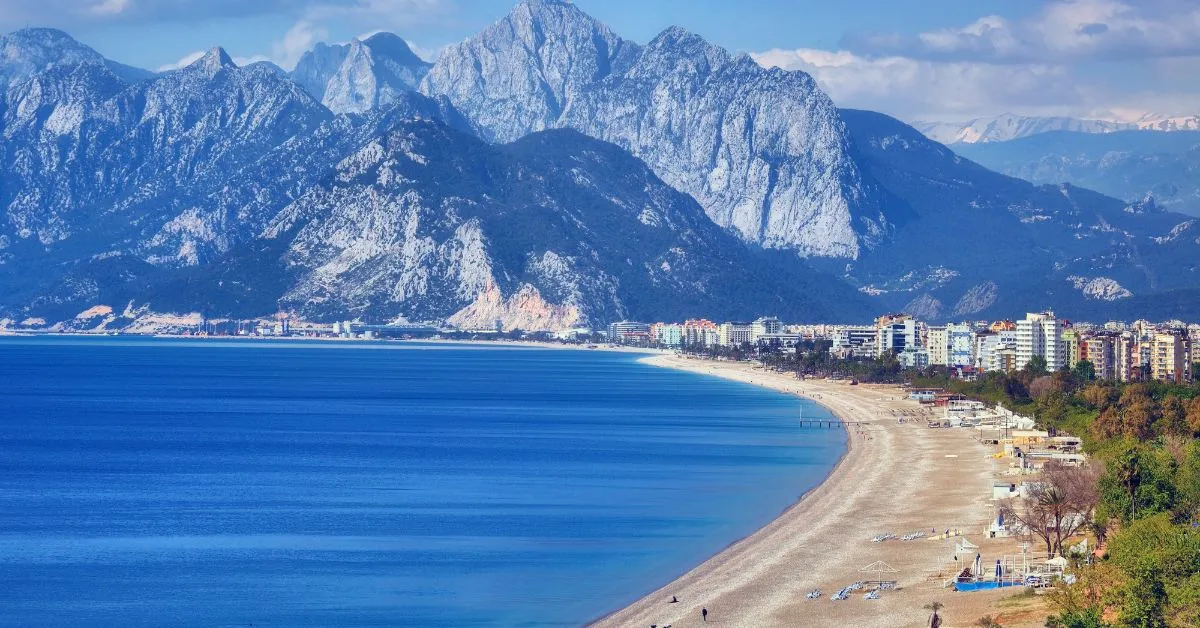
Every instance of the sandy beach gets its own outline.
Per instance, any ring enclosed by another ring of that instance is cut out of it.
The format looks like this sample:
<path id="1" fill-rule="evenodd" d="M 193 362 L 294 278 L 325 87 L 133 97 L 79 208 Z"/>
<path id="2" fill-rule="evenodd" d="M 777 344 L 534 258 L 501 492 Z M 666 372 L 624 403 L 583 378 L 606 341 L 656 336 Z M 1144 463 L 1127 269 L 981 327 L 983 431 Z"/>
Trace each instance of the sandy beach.
<path id="1" fill-rule="evenodd" d="M 737 380 L 808 397 L 830 409 L 843 421 L 867 423 L 850 429 L 850 448 L 829 478 L 761 530 L 727 548 L 674 581 L 633 604 L 596 622 L 595 626 L 702 626 L 701 608 L 709 609 L 708 624 L 727 626 L 923 626 L 929 615 L 921 606 L 936 599 L 947 605 L 945 626 L 972 625 L 997 600 L 1015 591 L 960 595 L 942 586 L 953 570 L 953 540 L 871 541 L 877 534 L 961 529 L 972 542 L 979 543 L 993 512 L 990 501 L 992 470 L 990 450 L 977 442 L 971 430 L 928 429 L 919 404 L 903 399 L 899 388 L 812 380 L 804 381 L 743 363 L 718 362 L 664 355 L 642 358 L 645 363 Z M 897 570 L 898 590 L 884 592 L 879 600 L 864 600 L 861 590 L 843 602 L 829 600 L 843 586 L 873 577 L 860 569 L 881 560 Z M 806 593 L 817 588 L 824 593 L 819 600 L 806 600 Z M 910 418 L 901 424 L 897 417 L 906 411 Z"/>

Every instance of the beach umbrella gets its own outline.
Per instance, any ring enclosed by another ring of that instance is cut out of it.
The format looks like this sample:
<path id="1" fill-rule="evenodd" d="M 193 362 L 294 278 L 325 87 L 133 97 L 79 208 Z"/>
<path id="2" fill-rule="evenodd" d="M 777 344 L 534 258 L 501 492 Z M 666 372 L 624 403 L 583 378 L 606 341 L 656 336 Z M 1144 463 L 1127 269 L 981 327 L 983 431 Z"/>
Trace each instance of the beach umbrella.
<path id="1" fill-rule="evenodd" d="M 1000 580 L 1002 573 L 1002 569 L 1001 562 L 998 558 L 996 561 L 995 571 L 996 579 Z"/>

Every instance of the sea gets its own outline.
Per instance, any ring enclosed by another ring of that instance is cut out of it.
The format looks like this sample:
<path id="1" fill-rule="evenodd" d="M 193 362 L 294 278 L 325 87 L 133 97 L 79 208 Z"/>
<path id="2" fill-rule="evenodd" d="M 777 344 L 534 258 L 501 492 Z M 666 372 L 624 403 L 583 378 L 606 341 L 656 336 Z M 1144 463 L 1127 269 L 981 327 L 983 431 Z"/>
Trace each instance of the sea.
<path id="1" fill-rule="evenodd" d="M 831 416 L 821 405 L 746 384 L 641 364 L 636 353 L 426 343 L 66 337 L 0 337 L 0 626 L 579 626 L 648 594 L 771 520 L 826 477 L 847 447 L 844 430 L 801 427 L 799 419 Z"/>

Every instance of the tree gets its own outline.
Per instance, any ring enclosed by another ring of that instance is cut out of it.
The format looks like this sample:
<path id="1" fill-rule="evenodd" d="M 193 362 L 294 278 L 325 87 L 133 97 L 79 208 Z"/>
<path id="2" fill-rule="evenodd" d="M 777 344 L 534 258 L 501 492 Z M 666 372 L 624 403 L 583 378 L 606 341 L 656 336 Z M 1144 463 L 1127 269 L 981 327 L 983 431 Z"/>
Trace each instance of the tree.
<path id="1" fill-rule="evenodd" d="M 1023 371 L 1032 375 L 1044 375 L 1048 373 L 1047 364 L 1045 357 L 1038 355 L 1034 355 L 1024 367 Z"/>
<path id="2" fill-rule="evenodd" d="M 1104 516 L 1120 519 L 1122 523 L 1129 523 L 1139 518 L 1169 510 L 1174 502 L 1175 494 L 1173 464 L 1168 455 L 1139 442 L 1127 439 L 1118 443 L 1102 453 L 1105 470 L 1099 481 L 1100 507 Z"/>
<path id="3" fill-rule="evenodd" d="M 1095 379 L 1095 366 L 1091 361 L 1085 360 L 1080 360 L 1072 370 L 1073 374 L 1082 381 L 1091 381 Z"/>
<path id="4" fill-rule="evenodd" d="M 1177 519 L 1189 522 L 1195 521 L 1200 512 L 1200 441 L 1193 440 L 1186 444 L 1179 465 L 1175 484 L 1177 488 L 1175 510 Z"/>
<path id="5" fill-rule="evenodd" d="M 1123 410 L 1121 419 L 1122 433 L 1127 437 L 1139 440 L 1147 440 L 1153 433 L 1153 427 L 1159 417 L 1159 407 L 1151 398 L 1147 397 L 1135 397 Z"/>
<path id="6" fill-rule="evenodd" d="M 1194 434 L 1200 434 L 1200 395 L 1190 401 L 1187 406 L 1186 419 L 1188 425 Z"/>
<path id="7" fill-rule="evenodd" d="M 1110 562 L 1124 574 L 1125 582 L 1118 588 L 1119 614 L 1121 626 L 1140 626 L 1193 625 L 1198 613 L 1197 597 L 1190 587 L 1195 586 L 1200 568 L 1200 531 L 1188 526 L 1173 525 L 1169 513 L 1164 512 L 1135 521 L 1116 534 L 1110 543 Z"/>
<path id="8" fill-rule="evenodd" d="M 1092 384 L 1084 389 L 1081 394 L 1083 398 L 1089 405 L 1098 410 L 1102 411 L 1106 409 L 1117 401 L 1117 395 L 1114 387 L 1104 384 Z"/>
<path id="9" fill-rule="evenodd" d="M 1126 587 L 1125 600 L 1120 613 L 1121 626 L 1127 626 L 1131 628 L 1166 628 L 1167 624 L 1164 613 L 1167 597 L 1165 585 L 1157 569 L 1153 565 L 1141 564 L 1136 569 Z"/>
<path id="10" fill-rule="evenodd" d="M 1035 416 L 1044 427 L 1056 427 L 1062 424 L 1066 418 L 1069 410 L 1069 406 L 1066 396 L 1060 391 L 1052 390 L 1038 397 Z"/>
<path id="11" fill-rule="evenodd" d="M 1048 618 L 1046 624 L 1047 628 L 1108 628 L 1109 625 L 1104 622 L 1101 611 L 1095 607 L 1081 611 L 1065 611 L 1057 615 Z"/>
<path id="12" fill-rule="evenodd" d="M 941 624 L 941 617 L 939 616 L 939 612 L 944 606 L 940 601 L 933 601 L 923 606 L 924 610 L 931 610 L 931 616 L 929 622 L 929 628 L 940 628 Z"/>
<path id="13" fill-rule="evenodd" d="M 1121 418 L 1116 408 L 1112 407 L 1105 407 L 1089 428 L 1095 438 L 1105 440 L 1112 438 L 1121 434 L 1122 430 Z"/>
<path id="14" fill-rule="evenodd" d="M 1051 619 L 1060 622 L 1055 624 L 1048 621 L 1046 625 L 1079 628 L 1103 626 L 1100 620 L 1106 610 L 1112 606 L 1114 592 L 1119 590 L 1124 584 L 1124 575 L 1114 564 L 1102 562 L 1076 570 L 1076 581 L 1072 585 L 1060 580 L 1046 596 L 1050 605 L 1060 613 Z M 1090 618 L 1095 618 L 1095 623 L 1089 623 Z"/>
<path id="15" fill-rule="evenodd" d="M 1160 403 L 1158 433 L 1176 436 L 1189 435 L 1190 431 L 1187 421 L 1187 410 L 1184 403 L 1178 396 L 1168 394 Z"/>
<path id="16" fill-rule="evenodd" d="M 1069 466 L 1051 461 L 1044 466 L 1039 481 L 1031 485 L 1027 496 L 1021 499 L 1017 506 L 1008 505 L 1003 508 L 1007 518 L 1014 520 L 1045 543 L 1048 558 L 1063 554 L 1065 542 L 1090 523 L 1093 511 L 1099 502 L 1098 479 L 1098 467 L 1093 465 Z"/>
<path id="17" fill-rule="evenodd" d="M 1043 376 L 1033 379 L 1029 386 L 1029 395 L 1035 399 L 1040 399 L 1045 395 L 1057 392 L 1061 394 L 1063 390 L 1062 383 L 1054 377 L 1050 376 Z"/>

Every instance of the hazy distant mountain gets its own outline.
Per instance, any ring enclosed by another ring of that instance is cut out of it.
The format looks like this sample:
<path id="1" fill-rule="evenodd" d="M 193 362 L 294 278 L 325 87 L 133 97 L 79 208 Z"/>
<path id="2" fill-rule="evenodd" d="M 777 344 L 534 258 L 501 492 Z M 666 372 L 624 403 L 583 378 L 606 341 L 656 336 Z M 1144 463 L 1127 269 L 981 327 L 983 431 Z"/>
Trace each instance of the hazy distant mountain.
<path id="1" fill-rule="evenodd" d="M 1011 141 L 953 146 L 957 152 L 997 171 L 1038 183 L 1054 183 L 1067 182 L 1128 200 L 1137 200 L 1151 196 L 1159 207 L 1200 217 L 1200 132 L 1123 131 L 1102 135 L 1062 132 L 1052 132 Z"/>
<path id="2" fill-rule="evenodd" d="M 919 131 L 881 113 L 843 110 L 842 115 L 852 135 L 863 172 L 912 209 L 913 215 L 897 233 L 893 244 L 850 266 L 846 276 L 898 309 L 918 304 L 925 313 L 958 318 L 970 315 L 997 315 L 1052 306 L 1077 316 L 1104 316 L 1114 302 L 1134 297 L 1139 312 L 1154 312 L 1158 304 L 1180 307 L 1186 299 L 1175 293 L 1200 284 L 1200 224 L 1188 217 L 1162 210 L 1152 202 L 1125 202 L 1070 185 L 1036 185 L 993 172 L 924 137 Z"/>
<path id="3" fill-rule="evenodd" d="M 1030 117 L 1005 114 L 1000 116 L 976 119 L 963 123 L 928 122 L 922 121 L 914 122 L 913 126 L 928 137 L 944 144 L 969 144 L 1001 142 L 1053 131 L 1073 131 L 1085 133 L 1110 133 L 1115 131 L 1137 129 L 1136 124 L 1062 117 Z"/>
<path id="4" fill-rule="evenodd" d="M 399 94 L 413 91 L 431 66 L 414 54 L 403 39 L 389 33 L 378 33 L 362 41 L 355 39 L 346 44 L 319 44 L 301 58 L 292 74 L 293 79 L 335 113 L 359 113 L 388 106 L 397 100 Z"/>
<path id="5" fill-rule="evenodd" d="M 1008 141 L 1050 132 L 1063 131 L 1090 134 L 1104 134 L 1124 131 L 1145 130 L 1171 132 L 1200 130 L 1200 116 L 1171 117 L 1149 114 L 1131 122 L 1065 117 L 1035 117 L 1004 114 L 999 116 L 979 118 L 964 123 L 917 121 L 912 125 L 928 137 L 944 144 L 979 144 Z"/>

